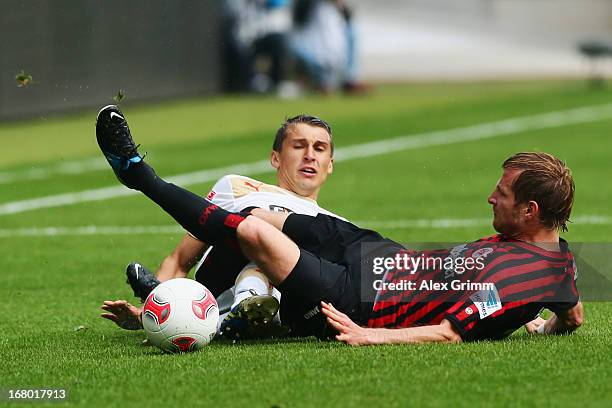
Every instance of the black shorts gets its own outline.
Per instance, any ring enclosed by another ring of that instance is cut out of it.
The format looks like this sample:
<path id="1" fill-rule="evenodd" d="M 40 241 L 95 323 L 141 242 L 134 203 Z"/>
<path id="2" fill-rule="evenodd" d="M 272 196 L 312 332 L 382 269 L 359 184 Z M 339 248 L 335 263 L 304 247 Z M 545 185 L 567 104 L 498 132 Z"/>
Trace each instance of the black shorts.
<path id="1" fill-rule="evenodd" d="M 338 309 L 355 318 L 355 313 L 359 305 L 359 298 L 353 288 L 353 281 L 349 272 L 345 266 L 333 263 L 316 256 L 310 252 L 300 249 L 300 257 L 294 268 L 289 275 L 278 287 L 282 295 L 280 311 L 281 321 L 291 327 L 292 335 L 299 336 L 309 336 L 314 335 L 320 338 L 326 338 L 332 335 L 321 310 L 320 301 L 330 302 Z"/>
<path id="2" fill-rule="evenodd" d="M 337 309 L 345 313 L 357 323 L 365 324 L 372 309 L 372 303 L 361 301 L 374 296 L 363 296 L 363 289 L 361 279 L 361 244 L 365 242 L 389 242 L 376 232 L 359 228 L 352 224 L 330 216 L 320 214 L 316 217 L 295 214 L 291 214 L 287 219 L 282 231 L 300 247 L 300 258 L 289 275 L 278 287 L 282 294 L 280 312 L 283 323 L 289 325 L 296 336 L 307 336 L 314 335 L 320 338 L 329 337 L 336 333 L 328 325 L 320 310 L 320 301 L 332 303 Z"/>

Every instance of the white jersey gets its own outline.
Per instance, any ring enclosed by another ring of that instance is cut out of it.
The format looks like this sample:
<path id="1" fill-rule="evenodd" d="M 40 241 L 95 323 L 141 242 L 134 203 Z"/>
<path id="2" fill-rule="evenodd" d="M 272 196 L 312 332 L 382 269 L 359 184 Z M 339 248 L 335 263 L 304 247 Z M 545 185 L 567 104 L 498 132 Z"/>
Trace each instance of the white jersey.
<path id="1" fill-rule="evenodd" d="M 345 219 L 320 207 L 314 200 L 301 196 L 277 186 L 266 184 L 248 177 L 237 175 L 227 175 L 220 179 L 213 187 L 206 198 L 213 203 L 226 210 L 232 212 L 238 212 L 250 207 L 256 207 L 272 211 L 297 213 L 306 215 L 315 216 L 319 213 L 329 215 L 343 220 Z"/>
<path id="2" fill-rule="evenodd" d="M 227 175 L 218 180 L 206 197 L 212 203 L 230 212 L 238 212 L 250 207 L 256 207 L 272 211 L 283 212 L 288 212 L 314 216 L 321 213 L 345 220 L 345 219 L 320 207 L 314 200 L 301 196 L 277 186 L 271 185 L 248 177 L 237 175 Z M 220 313 L 228 312 L 234 300 L 234 290 L 230 288 L 217 297 Z M 210 247 L 196 268 L 196 274 L 205 258 L 213 247 Z M 250 263 L 242 269 L 256 268 L 256 264 Z M 273 294 L 280 302 L 280 294 L 275 288 Z"/>

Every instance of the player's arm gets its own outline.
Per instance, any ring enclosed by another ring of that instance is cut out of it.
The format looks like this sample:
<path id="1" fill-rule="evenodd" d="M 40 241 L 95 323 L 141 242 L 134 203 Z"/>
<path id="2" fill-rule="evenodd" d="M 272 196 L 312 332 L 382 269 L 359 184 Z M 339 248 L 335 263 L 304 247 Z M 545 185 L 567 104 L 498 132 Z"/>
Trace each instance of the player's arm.
<path id="1" fill-rule="evenodd" d="M 532 334 L 564 334 L 573 332 L 582 325 L 584 318 L 584 309 L 582 304 L 580 301 L 574 306 L 566 310 L 555 312 L 547 321 L 539 317 L 526 325 L 526 330 Z"/>
<path id="2" fill-rule="evenodd" d="M 188 273 L 198 262 L 208 248 L 208 245 L 197 239 L 190 234 L 185 234 L 182 240 L 172 253 L 163 260 L 156 275 L 157 279 L 163 282 L 170 279 L 186 277 Z M 227 175 L 218 180 L 206 197 L 210 201 L 214 204 L 229 211 L 237 211 L 232 185 L 232 175 Z"/>
<path id="3" fill-rule="evenodd" d="M 171 254 L 164 259 L 157 273 L 157 277 L 160 281 L 164 281 L 175 278 L 186 277 L 189 271 L 199 260 L 207 248 L 207 245 L 188 234 L 186 234 L 178 245 Z M 112 321 L 120 327 L 127 330 L 137 330 L 142 328 L 142 324 L 141 319 L 142 309 L 134 306 L 124 300 L 118 300 L 114 301 L 106 300 L 101 307 L 105 311 L 100 316 Z"/>
<path id="4" fill-rule="evenodd" d="M 249 212 L 254 216 L 265 221 L 269 224 L 273 226 L 280 231 L 283 231 L 283 227 L 286 220 L 291 214 L 283 212 L 274 212 L 267 210 L 259 208 L 254 209 Z"/>
<path id="5" fill-rule="evenodd" d="M 166 257 L 162 262 L 156 276 L 161 282 L 175 278 L 182 278 L 187 276 L 192 267 L 196 265 L 208 247 L 206 244 L 189 234 L 185 234 L 181 241 L 171 254 Z"/>
<path id="6" fill-rule="evenodd" d="M 462 341 L 461 337 L 448 320 L 444 320 L 438 325 L 421 326 L 417 327 L 397 329 L 373 328 L 365 328 L 358 325 L 351 320 L 348 316 L 334 308 L 333 305 L 322 302 L 322 312 L 327 318 L 328 323 L 340 333 L 335 338 L 350 345 L 365 345 L 388 344 L 444 342 L 450 342 L 457 343 Z"/>

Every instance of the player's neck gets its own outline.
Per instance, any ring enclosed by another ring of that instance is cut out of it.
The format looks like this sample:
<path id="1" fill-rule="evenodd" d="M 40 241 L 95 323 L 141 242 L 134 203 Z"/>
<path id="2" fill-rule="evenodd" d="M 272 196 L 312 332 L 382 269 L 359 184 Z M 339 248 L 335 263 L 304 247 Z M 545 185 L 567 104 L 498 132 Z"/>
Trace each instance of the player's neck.
<path id="1" fill-rule="evenodd" d="M 315 202 L 317 201 L 318 195 L 319 190 L 318 189 L 312 192 L 308 193 L 303 192 L 301 193 L 296 191 L 285 183 L 284 183 L 279 180 L 277 184 L 277 186 L 294 194 L 300 197 L 304 198 L 309 199 Z"/>
<path id="2" fill-rule="evenodd" d="M 528 231 L 517 234 L 514 238 L 521 241 L 531 243 L 537 246 L 540 246 L 547 250 L 551 250 L 551 248 L 558 248 L 559 240 L 559 235 L 557 230 L 551 230 L 540 228 L 533 231 Z"/>

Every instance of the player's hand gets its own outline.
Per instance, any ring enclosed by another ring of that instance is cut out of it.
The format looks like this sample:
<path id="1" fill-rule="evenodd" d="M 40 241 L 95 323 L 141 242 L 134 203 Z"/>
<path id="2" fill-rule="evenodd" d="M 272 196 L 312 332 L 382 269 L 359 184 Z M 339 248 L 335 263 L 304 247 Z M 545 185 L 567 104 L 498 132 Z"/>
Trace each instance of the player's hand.
<path id="1" fill-rule="evenodd" d="M 370 329 L 359 326 L 354 322 L 345 314 L 339 311 L 331 304 L 321 302 L 322 308 L 322 312 L 327 318 L 327 323 L 339 332 L 339 334 L 335 336 L 337 340 L 353 346 L 375 344 L 374 332 Z"/>
<path id="2" fill-rule="evenodd" d="M 127 330 L 138 330 L 143 328 L 141 320 L 141 316 L 142 310 L 132 305 L 124 300 L 118 300 L 114 301 L 105 301 L 101 307 L 106 313 L 102 313 L 101 317 L 112 321 L 121 328 Z"/>
<path id="3" fill-rule="evenodd" d="M 546 320 L 539 316 L 532 320 L 532 321 L 525 324 L 524 326 L 526 330 L 529 334 L 538 334 L 537 331 L 538 327 L 546 322 Z"/>

